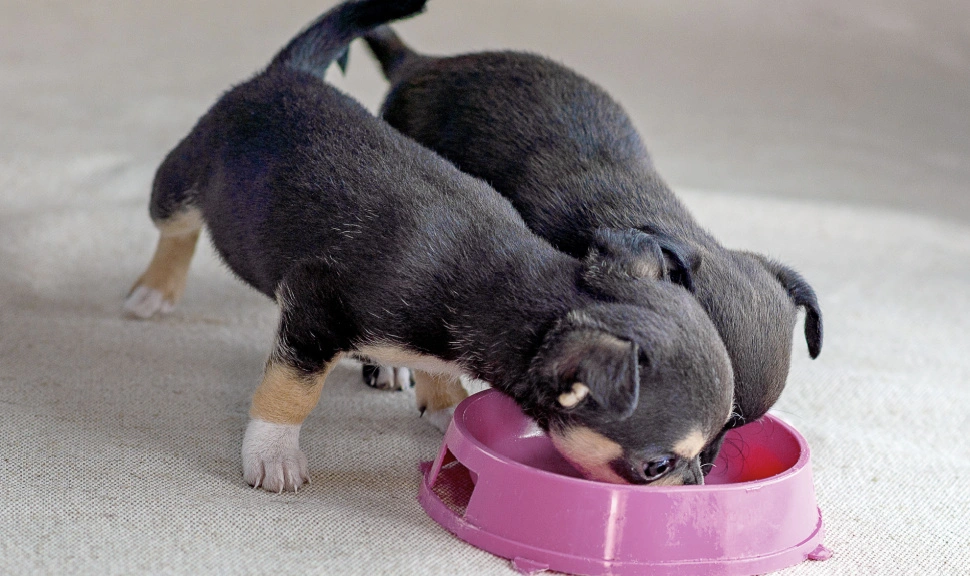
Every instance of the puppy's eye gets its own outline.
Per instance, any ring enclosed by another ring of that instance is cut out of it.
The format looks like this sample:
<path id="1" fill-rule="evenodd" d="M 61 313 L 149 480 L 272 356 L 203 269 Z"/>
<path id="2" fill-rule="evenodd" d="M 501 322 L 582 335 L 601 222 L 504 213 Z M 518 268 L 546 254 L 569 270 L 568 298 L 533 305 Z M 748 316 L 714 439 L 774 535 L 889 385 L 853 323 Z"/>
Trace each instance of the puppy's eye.
<path id="1" fill-rule="evenodd" d="M 669 472 L 676 466 L 676 459 L 671 457 L 663 457 L 663 458 L 649 462 L 644 469 L 644 477 L 648 482 L 655 481 Z"/>

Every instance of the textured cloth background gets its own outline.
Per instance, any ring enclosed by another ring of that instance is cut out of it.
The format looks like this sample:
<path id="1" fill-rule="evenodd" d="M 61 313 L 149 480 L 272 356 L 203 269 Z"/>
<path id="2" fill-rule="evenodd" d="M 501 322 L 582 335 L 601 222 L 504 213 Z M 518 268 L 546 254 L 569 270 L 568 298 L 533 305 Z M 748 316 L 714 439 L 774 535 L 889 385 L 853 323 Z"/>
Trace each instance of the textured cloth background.
<path id="1" fill-rule="evenodd" d="M 249 402 L 275 329 L 275 306 L 231 277 L 204 242 L 194 261 L 185 300 L 172 315 L 144 323 L 121 318 L 120 306 L 127 289 L 148 262 L 156 237 L 145 212 L 151 176 L 159 161 L 222 90 L 261 67 L 284 41 L 325 7 L 302 1 L 280 13 L 278 2 L 132 3 L 7 2 L 0 10 L 0 574 L 181 574 L 513 574 L 508 563 L 454 539 L 425 516 L 416 500 L 419 461 L 435 456 L 441 436 L 418 418 L 409 393 L 378 393 L 363 386 L 352 362 L 333 373 L 302 435 L 313 483 L 298 494 L 275 495 L 251 489 L 241 479 L 239 452 Z M 593 18 L 589 3 L 434 0 L 427 14 L 401 27 L 413 43 L 442 53 L 493 46 L 524 47 L 555 55 L 620 93 L 656 150 L 698 218 L 729 246 L 762 251 L 798 267 L 819 292 L 825 320 L 825 345 L 818 361 L 808 360 L 804 342 L 796 339 L 791 379 L 776 411 L 799 427 L 813 448 L 813 469 L 832 560 L 799 565 L 784 574 L 970 574 L 970 384 L 970 227 L 960 219 L 964 197 L 945 194 L 968 186 L 965 133 L 967 85 L 945 91 L 949 77 L 966 73 L 964 54 L 946 42 L 960 30 L 936 37 L 931 48 L 950 59 L 936 69 L 942 84 L 920 81 L 933 108 L 901 106 L 923 45 L 909 37 L 914 50 L 884 82 L 899 87 L 869 107 L 855 107 L 856 88 L 838 83 L 841 67 L 818 73 L 832 81 L 804 97 L 775 84 L 718 94 L 711 86 L 693 86 L 694 117 L 657 84 L 644 94 L 632 90 L 629 71 L 652 64 L 623 56 L 627 46 L 660 41 L 658 60 L 693 63 L 662 40 L 694 27 L 667 3 L 608 2 Z M 354 50 L 348 79 L 334 78 L 373 108 L 384 88 L 364 51 Z M 698 19 L 703 29 L 748 29 L 753 3 L 738 2 L 735 19 Z M 836 10 L 835 38 L 850 24 L 857 39 L 884 29 Z M 888 16 L 910 14 L 904 1 L 881 13 L 898 29 L 919 31 L 926 21 Z M 873 203 L 909 206 L 950 217 L 948 221 L 874 207 Z M 629 37 L 638 25 L 657 28 L 656 19 L 669 24 L 660 39 Z M 745 108 L 738 102 L 797 102 L 818 107 Z M 782 191 L 786 198 L 736 193 L 757 180 L 760 192 Z M 674 136 L 683 127 L 699 137 L 697 147 Z M 672 86 L 688 89 L 686 65 Z M 805 199 L 814 186 L 829 200 Z M 907 138 L 875 143 L 902 130 Z M 709 76 L 715 87 L 731 74 Z M 964 116 L 939 116 L 949 106 Z M 781 51 L 779 69 L 794 55 Z"/>

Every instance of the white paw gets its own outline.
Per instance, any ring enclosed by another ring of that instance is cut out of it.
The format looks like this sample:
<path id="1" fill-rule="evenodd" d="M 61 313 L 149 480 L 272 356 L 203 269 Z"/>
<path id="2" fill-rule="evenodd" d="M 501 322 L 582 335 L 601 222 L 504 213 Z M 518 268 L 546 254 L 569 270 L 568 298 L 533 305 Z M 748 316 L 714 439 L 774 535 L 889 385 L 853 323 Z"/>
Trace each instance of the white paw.
<path id="1" fill-rule="evenodd" d="M 124 303 L 124 311 L 128 314 L 137 318 L 146 319 L 154 315 L 156 312 L 165 314 L 171 312 L 174 308 L 174 303 L 166 299 L 161 291 L 145 286 L 138 286 L 133 290 Z"/>
<path id="2" fill-rule="evenodd" d="M 261 487 L 271 492 L 296 491 L 305 483 L 309 481 L 307 457 L 299 448 L 300 425 L 275 424 L 251 418 L 243 439 L 242 455 L 243 473 L 245 481 L 254 487 Z"/>
<path id="3" fill-rule="evenodd" d="M 411 387 L 411 376 L 410 371 L 407 367 L 373 366 L 364 369 L 363 376 L 367 385 L 382 390 L 404 390 Z"/>
<path id="4" fill-rule="evenodd" d="M 423 414 L 423 418 L 427 420 L 432 425 L 441 432 L 445 433 L 452 419 L 456 407 L 452 406 L 441 410 L 433 411 L 427 411 Z"/>

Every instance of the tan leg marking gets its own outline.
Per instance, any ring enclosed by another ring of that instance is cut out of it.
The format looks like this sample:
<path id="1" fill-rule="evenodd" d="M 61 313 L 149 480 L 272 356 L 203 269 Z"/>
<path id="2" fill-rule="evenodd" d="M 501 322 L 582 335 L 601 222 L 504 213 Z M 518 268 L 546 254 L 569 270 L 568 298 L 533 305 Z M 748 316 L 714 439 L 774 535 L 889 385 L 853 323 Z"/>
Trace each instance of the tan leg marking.
<path id="1" fill-rule="evenodd" d="M 325 379 L 337 362 L 340 356 L 328 363 L 322 371 L 317 374 L 306 376 L 293 368 L 272 360 L 267 364 L 262 381 L 254 393 L 249 414 L 252 418 L 276 424 L 302 424 L 318 403 Z"/>
<path id="2" fill-rule="evenodd" d="M 142 286 L 161 292 L 164 300 L 173 305 L 181 298 L 185 288 L 189 266 L 200 236 L 203 221 L 198 211 L 193 209 L 176 215 L 165 221 L 157 224 L 160 232 L 160 236 L 155 252 L 147 269 L 133 286 L 131 292 Z"/>
<path id="3" fill-rule="evenodd" d="M 415 383 L 415 394 L 418 408 L 422 411 L 436 412 L 456 405 L 467 397 L 468 393 L 463 386 L 457 376 L 446 374 L 431 374 L 417 369 L 414 373 Z"/>

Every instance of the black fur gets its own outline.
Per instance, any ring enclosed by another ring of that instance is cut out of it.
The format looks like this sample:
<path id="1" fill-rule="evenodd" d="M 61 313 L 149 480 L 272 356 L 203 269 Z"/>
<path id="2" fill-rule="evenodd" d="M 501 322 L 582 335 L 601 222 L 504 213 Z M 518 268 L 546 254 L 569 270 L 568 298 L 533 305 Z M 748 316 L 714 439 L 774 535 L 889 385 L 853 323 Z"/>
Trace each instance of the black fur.
<path id="1" fill-rule="evenodd" d="M 806 308 L 805 336 L 813 359 L 820 352 L 822 339 L 821 313 L 813 289 L 795 271 L 757 255 L 726 249 L 700 227 L 658 175 L 639 136 L 626 113 L 605 91 L 567 68 L 539 56 L 513 52 L 483 53 L 436 59 L 414 53 L 386 26 L 364 36 L 392 85 L 382 108 L 382 117 L 392 125 L 455 163 L 463 171 L 486 180 L 513 203 L 532 230 L 566 253 L 582 258 L 595 243 L 594 232 L 601 227 L 636 228 L 664 239 L 671 279 L 691 288 L 716 325 L 731 355 L 736 381 L 737 424 L 759 418 L 774 404 L 784 388 L 789 368 L 792 334 L 798 305 Z"/>
<path id="2" fill-rule="evenodd" d="M 279 303 L 281 311 L 277 345 L 271 359 L 312 375 L 342 353 L 352 353 L 365 346 L 384 345 L 447 362 L 509 394 L 531 416 L 555 433 L 584 425 L 619 443 L 632 461 L 666 451 L 685 434 L 696 429 L 713 438 L 730 407 L 733 382 L 729 360 L 713 325 L 685 289 L 654 277 L 640 277 L 634 286 L 623 274 L 591 273 L 583 262 L 557 250 L 530 232 L 511 204 L 485 184 L 371 116 L 360 104 L 321 81 L 327 64 L 344 53 L 346 42 L 376 22 L 419 10 L 424 4 L 369 0 L 339 5 L 288 45 L 261 74 L 225 93 L 163 162 L 157 174 L 151 205 L 151 215 L 161 221 L 183 210 L 199 209 L 216 249 L 235 275 Z M 593 393 L 576 407 L 566 408 L 557 399 L 582 377 Z M 613 243 L 629 242 L 630 231 L 613 233 Z M 689 476 L 686 464 L 677 473 Z"/>

